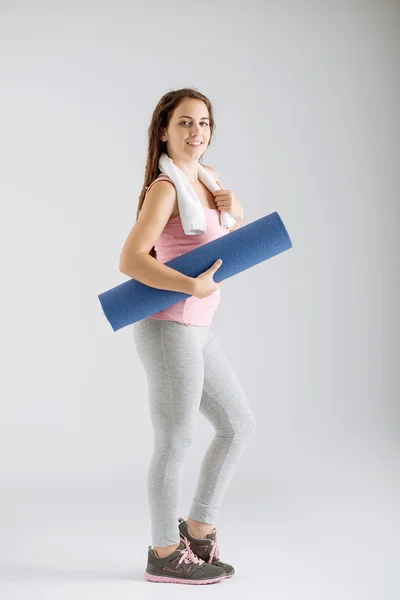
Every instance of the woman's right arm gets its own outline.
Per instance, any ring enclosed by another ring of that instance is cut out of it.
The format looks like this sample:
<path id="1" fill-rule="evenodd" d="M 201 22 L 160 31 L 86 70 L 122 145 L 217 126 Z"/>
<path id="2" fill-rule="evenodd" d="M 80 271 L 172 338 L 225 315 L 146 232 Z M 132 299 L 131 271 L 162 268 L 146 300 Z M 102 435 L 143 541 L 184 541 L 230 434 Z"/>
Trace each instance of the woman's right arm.
<path id="1" fill-rule="evenodd" d="M 158 239 L 172 214 L 175 206 L 176 192 L 174 187 L 171 183 L 161 180 L 152 186 L 147 194 L 136 222 L 129 234 L 122 249 L 119 264 L 119 270 L 130 277 L 151 287 L 168 290 L 182 292 L 191 295 L 195 294 L 197 284 L 196 279 L 185 275 L 160 262 L 148 253 Z"/>

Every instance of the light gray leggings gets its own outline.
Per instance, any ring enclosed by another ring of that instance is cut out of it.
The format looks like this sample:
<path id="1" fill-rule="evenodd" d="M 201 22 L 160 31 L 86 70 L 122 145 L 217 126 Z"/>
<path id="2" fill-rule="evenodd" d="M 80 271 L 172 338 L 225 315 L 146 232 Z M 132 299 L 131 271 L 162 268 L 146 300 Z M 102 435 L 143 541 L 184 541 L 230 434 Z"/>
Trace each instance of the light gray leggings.
<path id="1" fill-rule="evenodd" d="M 221 501 L 244 449 L 255 431 L 255 419 L 245 395 L 232 368 L 212 331 L 211 326 L 186 325 L 178 322 L 146 318 L 133 325 L 134 342 L 141 362 L 146 372 L 151 419 L 154 430 L 154 449 L 148 473 L 148 492 L 153 546 L 165 547 L 179 542 L 178 510 L 185 457 L 194 437 L 198 410 L 213 424 L 216 433 L 203 458 L 197 488 L 189 514 L 190 518 L 207 523 L 214 524 Z"/>

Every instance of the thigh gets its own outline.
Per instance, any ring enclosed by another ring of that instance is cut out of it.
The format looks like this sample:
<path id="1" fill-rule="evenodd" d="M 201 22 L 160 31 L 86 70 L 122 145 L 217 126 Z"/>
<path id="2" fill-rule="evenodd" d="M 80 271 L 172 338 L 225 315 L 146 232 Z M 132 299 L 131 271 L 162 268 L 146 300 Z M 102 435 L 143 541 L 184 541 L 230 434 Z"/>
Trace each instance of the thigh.
<path id="1" fill-rule="evenodd" d="M 159 433 L 166 430 L 171 430 L 172 426 L 192 432 L 199 408 L 201 400 L 204 376 L 203 354 L 199 337 L 194 329 L 178 322 L 152 319 L 145 319 L 134 324 L 134 339 L 137 351 L 147 375 L 150 409 L 152 421 L 155 428 Z"/>
<path id="2" fill-rule="evenodd" d="M 207 343 L 203 346 L 204 378 L 203 389 L 200 410 L 213 424 L 216 429 L 226 434 L 228 428 L 233 432 L 240 428 L 247 428 L 253 430 L 255 426 L 255 418 L 245 393 L 237 376 L 225 353 L 211 329 Z"/>

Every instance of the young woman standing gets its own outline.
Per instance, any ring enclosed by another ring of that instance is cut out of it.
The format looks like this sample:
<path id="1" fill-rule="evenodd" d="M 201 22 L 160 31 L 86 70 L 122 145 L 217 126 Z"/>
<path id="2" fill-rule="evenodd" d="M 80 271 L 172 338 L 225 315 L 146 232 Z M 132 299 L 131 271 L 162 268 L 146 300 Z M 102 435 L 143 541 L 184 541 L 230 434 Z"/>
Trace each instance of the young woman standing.
<path id="1" fill-rule="evenodd" d="M 134 343 L 147 376 L 150 412 L 154 433 L 154 449 L 148 472 L 148 490 L 153 546 L 148 548 L 148 561 L 145 577 L 152 582 L 212 583 L 233 575 L 234 567 L 219 560 L 215 523 L 222 499 L 241 455 L 255 431 L 255 419 L 243 390 L 212 329 L 212 319 L 220 302 L 220 283 L 214 282 L 213 275 L 223 262 L 217 260 L 208 270 L 193 279 L 163 264 L 174 258 L 240 227 L 243 217 L 243 208 L 233 192 L 224 188 L 211 193 L 198 177 L 198 165 L 211 141 L 214 125 L 212 105 L 208 98 L 190 87 L 164 94 L 154 111 L 149 129 L 149 144 L 144 187 L 140 197 L 136 222 L 122 248 L 119 271 L 149 286 L 160 289 L 184 292 L 190 297 L 133 325 Z M 185 457 L 193 439 L 198 410 L 213 424 L 215 435 L 204 456 L 196 492 L 187 520 L 179 519 L 177 514 Z M 180 218 L 175 183 L 160 171 L 158 162 L 162 153 L 166 153 L 187 177 L 204 208 L 207 225 L 206 234 L 185 235 Z M 236 219 L 236 226 L 230 231 L 220 224 L 220 213 L 223 209 Z M 205 167 L 217 181 L 219 174 L 211 167 Z"/>

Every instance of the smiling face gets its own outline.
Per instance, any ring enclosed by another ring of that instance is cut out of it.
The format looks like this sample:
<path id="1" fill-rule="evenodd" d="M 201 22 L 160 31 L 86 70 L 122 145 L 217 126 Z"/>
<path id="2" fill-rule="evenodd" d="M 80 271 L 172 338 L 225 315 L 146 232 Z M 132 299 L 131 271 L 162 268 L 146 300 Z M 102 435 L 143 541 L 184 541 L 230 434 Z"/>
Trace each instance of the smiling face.
<path id="1" fill-rule="evenodd" d="M 205 152 L 210 139 L 210 120 L 207 107 L 203 101 L 186 97 L 174 111 L 172 115 L 167 129 L 162 132 L 161 139 L 167 143 L 167 153 L 172 160 L 198 160 Z"/>

